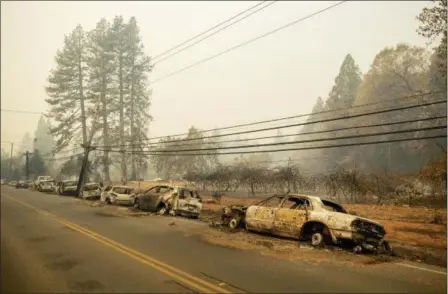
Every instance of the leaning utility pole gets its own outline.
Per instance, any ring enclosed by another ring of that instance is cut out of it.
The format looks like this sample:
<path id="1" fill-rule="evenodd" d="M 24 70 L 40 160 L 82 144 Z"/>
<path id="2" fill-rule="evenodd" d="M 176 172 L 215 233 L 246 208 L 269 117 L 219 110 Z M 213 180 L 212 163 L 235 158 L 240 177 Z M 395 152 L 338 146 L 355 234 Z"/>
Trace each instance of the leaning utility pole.
<path id="1" fill-rule="evenodd" d="M 32 153 L 28 151 L 25 152 L 26 160 L 26 164 L 25 168 L 26 176 L 26 180 L 28 180 L 29 176 L 29 156 L 33 154 L 34 153 Z"/>
<path id="2" fill-rule="evenodd" d="M 76 195 L 79 196 L 81 195 L 83 189 L 84 183 L 86 177 L 88 161 L 88 158 L 90 151 L 94 150 L 97 148 L 91 146 L 91 145 L 95 131 L 96 133 L 97 127 L 96 129 L 97 124 L 96 123 L 99 117 L 100 99 L 98 99 L 96 107 L 95 112 L 96 115 L 92 121 L 92 125 L 90 135 L 87 143 L 85 144 L 81 144 L 81 147 L 85 148 L 84 149 L 84 156 L 81 168 L 77 186 Z"/>

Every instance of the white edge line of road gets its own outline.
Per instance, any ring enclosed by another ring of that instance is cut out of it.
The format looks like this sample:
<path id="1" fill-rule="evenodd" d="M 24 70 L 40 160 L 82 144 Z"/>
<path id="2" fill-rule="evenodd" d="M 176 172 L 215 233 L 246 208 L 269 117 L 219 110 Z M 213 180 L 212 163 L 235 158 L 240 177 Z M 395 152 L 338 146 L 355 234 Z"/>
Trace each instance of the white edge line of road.
<path id="1" fill-rule="evenodd" d="M 414 266 L 409 264 L 403 263 L 396 263 L 394 264 L 402 266 L 416 269 L 425 271 L 439 274 L 447 276 L 447 272 L 439 271 L 430 269 L 423 267 Z"/>

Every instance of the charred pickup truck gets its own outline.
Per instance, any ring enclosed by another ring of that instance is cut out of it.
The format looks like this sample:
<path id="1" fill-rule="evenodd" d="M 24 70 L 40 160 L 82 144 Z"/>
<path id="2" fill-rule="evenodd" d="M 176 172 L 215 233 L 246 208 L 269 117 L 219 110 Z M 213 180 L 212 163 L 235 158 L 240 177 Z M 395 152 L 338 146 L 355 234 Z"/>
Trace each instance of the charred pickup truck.
<path id="1" fill-rule="evenodd" d="M 223 208 L 221 215 L 222 223 L 232 228 L 244 227 L 249 231 L 264 232 L 276 235 L 310 241 L 313 246 L 320 246 L 324 244 L 339 244 L 345 242 L 351 243 L 355 252 L 359 252 L 363 250 L 374 251 L 380 250 L 391 251 L 390 247 L 384 239 L 386 232 L 380 224 L 368 219 L 349 214 L 341 205 L 315 196 L 295 194 L 277 195 L 268 198 L 254 205 L 244 206 L 231 206 Z"/>
<path id="2" fill-rule="evenodd" d="M 133 206 L 135 208 L 157 212 L 158 214 L 165 215 L 165 214 L 178 215 L 195 218 L 199 218 L 202 208 L 202 200 L 197 190 L 180 187 L 164 185 L 159 185 L 151 188 L 136 195 Z"/>

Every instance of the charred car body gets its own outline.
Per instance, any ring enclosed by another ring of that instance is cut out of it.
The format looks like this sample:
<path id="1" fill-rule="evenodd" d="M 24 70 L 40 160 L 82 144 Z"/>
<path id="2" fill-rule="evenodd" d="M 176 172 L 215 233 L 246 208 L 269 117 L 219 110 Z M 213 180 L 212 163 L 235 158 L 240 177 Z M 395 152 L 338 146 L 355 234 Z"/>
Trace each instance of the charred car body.
<path id="1" fill-rule="evenodd" d="M 54 184 L 55 184 L 53 180 L 47 180 L 43 181 L 40 181 L 37 187 L 37 190 L 40 192 L 53 192 L 54 190 Z"/>
<path id="2" fill-rule="evenodd" d="M 59 183 L 58 184 L 56 190 L 58 195 L 63 195 L 76 196 L 77 185 L 77 181 L 67 180 Z"/>
<path id="3" fill-rule="evenodd" d="M 28 188 L 28 186 L 26 182 L 22 180 L 21 180 L 17 182 L 15 186 L 15 188 Z"/>
<path id="4" fill-rule="evenodd" d="M 42 182 L 54 181 L 53 180 L 51 176 L 38 176 L 36 180 L 34 182 L 34 188 L 38 190 L 39 190 L 39 187 Z"/>
<path id="5" fill-rule="evenodd" d="M 232 228 L 243 227 L 250 231 L 265 232 L 280 236 L 289 237 L 311 241 L 313 246 L 320 246 L 324 244 L 339 244 L 343 242 L 349 242 L 354 245 L 355 251 L 367 250 L 372 251 L 379 249 L 390 250 L 390 248 L 384 239 L 386 232 L 381 225 L 371 220 L 348 214 L 346 210 L 339 204 L 315 196 L 295 194 L 288 195 L 276 195 L 268 198 L 255 205 L 243 206 L 231 206 L 223 208 L 221 216 L 222 222 Z"/>
<path id="6" fill-rule="evenodd" d="M 91 200 L 100 199 L 102 190 L 99 184 L 100 183 L 87 183 L 84 187 L 84 188 L 81 194 L 81 198 L 87 200 Z"/>
<path id="7" fill-rule="evenodd" d="M 129 205 L 133 205 L 134 201 L 135 194 L 132 192 L 134 192 L 134 188 L 129 187 L 125 186 L 107 186 L 101 194 L 101 198 L 100 196 L 101 202 L 108 204 L 116 204 Z"/>
<path id="8" fill-rule="evenodd" d="M 158 185 L 136 195 L 133 205 L 136 208 L 156 212 L 162 215 L 168 214 L 175 215 L 179 215 L 188 217 L 199 218 L 202 208 L 202 200 L 197 190 L 188 188 L 165 185 Z"/>

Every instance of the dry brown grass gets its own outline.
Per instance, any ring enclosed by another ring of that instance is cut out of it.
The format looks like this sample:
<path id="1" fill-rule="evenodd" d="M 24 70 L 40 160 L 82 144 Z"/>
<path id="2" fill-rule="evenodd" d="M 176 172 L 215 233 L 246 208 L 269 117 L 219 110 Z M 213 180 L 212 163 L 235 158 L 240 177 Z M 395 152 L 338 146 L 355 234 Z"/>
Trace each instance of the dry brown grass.
<path id="1" fill-rule="evenodd" d="M 369 218 L 382 224 L 385 228 L 387 232 L 387 238 L 388 240 L 410 245 L 428 248 L 447 249 L 447 228 L 446 224 L 447 216 L 447 209 L 439 209 L 438 212 L 441 216 L 443 220 L 443 224 L 432 224 L 434 217 L 434 209 L 422 207 L 412 207 L 404 206 L 382 205 L 348 204 L 343 206 L 349 211 L 352 211 L 363 217 Z M 204 203 L 203 208 L 206 210 L 217 211 L 228 205 L 240 204 L 244 205 L 253 204 L 262 200 L 258 198 L 232 198 L 224 196 L 221 200 L 221 204 Z M 212 197 L 203 197 L 208 201 Z"/>
<path id="2" fill-rule="evenodd" d="M 131 181 L 127 183 L 127 186 L 135 188 L 146 189 L 148 189 L 154 186 L 159 185 L 168 185 L 181 186 L 185 186 L 185 182 L 179 181 L 168 182 L 164 181 L 157 182 L 151 181 L 140 181 L 142 182 L 135 181 Z"/>

